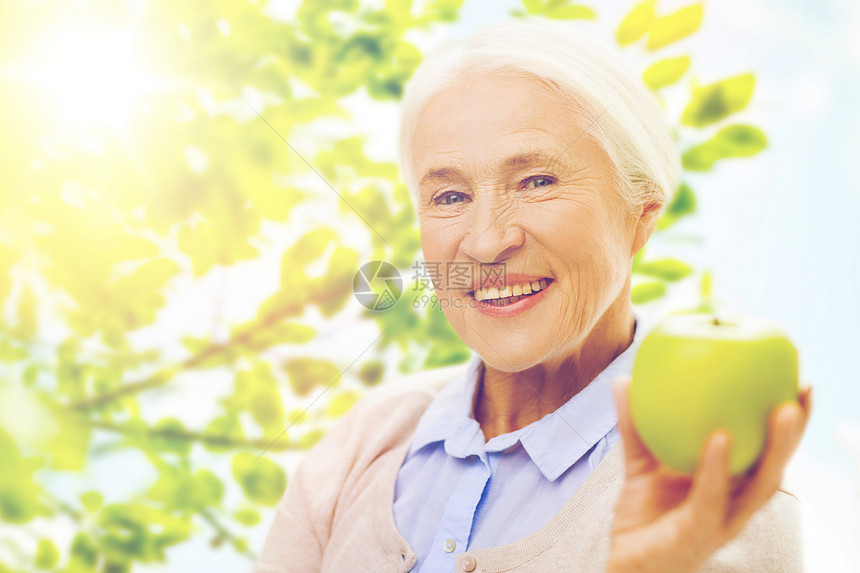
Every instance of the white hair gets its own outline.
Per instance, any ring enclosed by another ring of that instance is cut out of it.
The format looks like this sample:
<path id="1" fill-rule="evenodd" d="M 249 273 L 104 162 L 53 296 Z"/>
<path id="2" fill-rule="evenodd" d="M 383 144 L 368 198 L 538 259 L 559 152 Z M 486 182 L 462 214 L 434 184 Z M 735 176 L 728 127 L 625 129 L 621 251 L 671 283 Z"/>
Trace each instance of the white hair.
<path id="1" fill-rule="evenodd" d="M 417 195 L 417 177 L 412 168 L 411 145 L 421 112 L 432 96 L 466 76 L 478 76 L 508 72 L 528 74 L 559 93 L 573 114 L 580 116 L 588 134 L 606 153 L 615 171 L 617 190 L 625 200 L 632 213 L 653 201 L 667 205 L 678 186 L 681 170 L 678 152 L 662 114 L 649 90 L 612 49 L 594 39 L 582 35 L 581 30 L 569 23 L 539 18 L 524 18 L 497 22 L 479 30 L 466 40 L 450 46 L 424 60 L 406 86 L 401 111 L 399 159 L 402 173 L 413 197 Z M 571 141 L 579 135 L 571 133 Z"/>

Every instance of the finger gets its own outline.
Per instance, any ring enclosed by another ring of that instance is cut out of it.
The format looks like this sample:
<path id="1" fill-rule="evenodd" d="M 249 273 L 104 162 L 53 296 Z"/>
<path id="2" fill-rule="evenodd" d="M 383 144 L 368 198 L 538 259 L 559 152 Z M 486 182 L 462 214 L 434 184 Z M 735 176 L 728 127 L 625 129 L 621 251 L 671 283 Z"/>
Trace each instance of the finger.
<path id="1" fill-rule="evenodd" d="M 813 403 L 813 386 L 808 385 L 802 389 L 798 396 L 798 402 L 800 405 L 803 412 L 803 427 L 801 431 L 805 431 L 805 428 L 808 423 L 811 414 Z"/>
<path id="2" fill-rule="evenodd" d="M 764 449 L 762 455 L 745 486 L 734 499 L 730 513 L 730 529 L 737 532 L 755 512 L 770 499 L 780 485 L 785 468 L 797 446 L 802 435 L 805 416 L 801 406 L 796 402 L 789 402 L 778 407 L 769 415 L 768 428 Z"/>
<path id="3" fill-rule="evenodd" d="M 797 401 L 803 413 L 802 418 L 802 423 L 800 429 L 800 434 L 803 434 L 810 418 L 812 406 L 812 386 L 806 384 L 801 387 L 798 393 Z M 748 482 L 752 481 L 753 474 L 760 463 L 754 466 L 750 471 L 732 477 L 732 496 L 744 488 Z M 802 437 L 802 435 L 798 440 L 798 445 Z"/>
<path id="4" fill-rule="evenodd" d="M 696 470 L 691 493 L 684 507 L 692 526 L 698 531 L 722 531 L 729 508 L 731 483 L 729 456 L 731 439 L 729 433 L 723 430 L 716 430 L 704 444 Z M 707 535 L 706 538 L 716 541 L 720 538 L 715 535 Z"/>
<path id="5" fill-rule="evenodd" d="M 625 474 L 630 475 L 635 474 L 643 469 L 657 464 L 656 460 L 640 438 L 633 425 L 629 407 L 629 386 L 632 380 L 628 374 L 615 379 L 612 385 L 612 390 L 618 416 L 618 427 L 622 439 L 625 456 Z"/>

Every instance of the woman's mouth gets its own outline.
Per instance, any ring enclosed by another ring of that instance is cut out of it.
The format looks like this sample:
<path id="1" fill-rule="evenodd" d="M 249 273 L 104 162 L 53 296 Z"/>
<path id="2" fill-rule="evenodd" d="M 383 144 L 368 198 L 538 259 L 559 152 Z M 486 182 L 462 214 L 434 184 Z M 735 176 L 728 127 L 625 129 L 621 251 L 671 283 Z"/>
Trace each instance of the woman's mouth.
<path id="1" fill-rule="evenodd" d="M 481 288 L 471 292 L 470 293 L 476 300 L 486 305 L 497 307 L 503 307 L 511 305 L 521 300 L 534 295 L 548 287 L 554 280 L 547 277 L 536 281 L 517 283 L 508 285 L 501 289 L 497 288 Z"/>

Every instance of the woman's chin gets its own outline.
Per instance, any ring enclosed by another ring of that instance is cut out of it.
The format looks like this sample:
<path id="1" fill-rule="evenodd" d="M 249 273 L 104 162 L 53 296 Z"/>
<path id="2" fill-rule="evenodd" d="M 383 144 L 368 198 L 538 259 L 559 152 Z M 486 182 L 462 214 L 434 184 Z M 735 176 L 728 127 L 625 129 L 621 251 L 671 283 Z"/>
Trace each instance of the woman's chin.
<path id="1" fill-rule="evenodd" d="M 485 363 L 495 370 L 506 372 L 520 372 L 541 363 L 545 353 L 545 347 L 537 340 L 532 339 L 526 342 L 519 340 L 499 340 L 499 336 L 489 337 L 482 340 L 472 332 L 472 336 L 466 339 L 473 350 L 480 355 Z"/>
<path id="2" fill-rule="evenodd" d="M 499 371 L 514 372 L 525 370 L 541 363 L 558 343 L 557 339 L 551 335 L 560 325 L 551 324 L 551 317 L 534 317 L 535 321 L 514 320 L 506 327 L 495 321 L 499 319 L 489 319 L 471 307 L 464 311 L 443 312 L 460 338 L 491 367 Z"/>

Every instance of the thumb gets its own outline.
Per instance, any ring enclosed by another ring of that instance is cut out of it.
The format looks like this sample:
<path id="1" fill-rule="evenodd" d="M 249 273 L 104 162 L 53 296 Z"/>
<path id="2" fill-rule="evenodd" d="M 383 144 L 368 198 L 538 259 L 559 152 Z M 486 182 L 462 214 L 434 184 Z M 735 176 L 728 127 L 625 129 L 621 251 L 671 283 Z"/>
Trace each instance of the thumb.
<path id="1" fill-rule="evenodd" d="M 623 375 L 615 379 L 612 386 L 612 390 L 618 416 L 618 426 L 622 441 L 625 455 L 626 475 L 633 475 L 640 470 L 658 463 L 640 438 L 634 427 L 629 407 L 629 388 L 632 378 L 628 375 Z"/>

